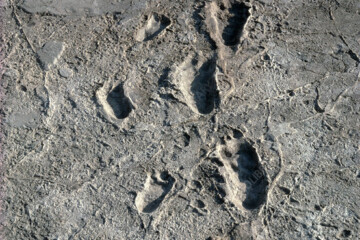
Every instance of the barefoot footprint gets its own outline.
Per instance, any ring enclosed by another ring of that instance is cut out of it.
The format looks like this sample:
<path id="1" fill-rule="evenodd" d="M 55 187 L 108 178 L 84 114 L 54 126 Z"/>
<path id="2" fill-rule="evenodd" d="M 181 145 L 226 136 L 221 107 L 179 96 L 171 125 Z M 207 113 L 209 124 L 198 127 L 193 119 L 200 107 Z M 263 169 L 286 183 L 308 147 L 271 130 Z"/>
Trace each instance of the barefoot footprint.
<path id="1" fill-rule="evenodd" d="M 183 96 L 185 101 L 193 112 L 200 114 L 209 114 L 219 105 L 220 101 L 219 95 L 217 87 L 216 74 L 216 59 L 214 58 L 206 59 L 202 56 L 196 56 L 194 57 L 190 56 L 178 67 L 173 76 L 175 85 L 177 85 L 177 87 L 181 92 Z"/>
<path id="2" fill-rule="evenodd" d="M 222 171 L 227 183 L 229 200 L 235 204 L 238 208 L 242 209 L 251 210 L 257 208 L 265 201 L 268 182 L 258 156 L 254 147 L 247 141 L 245 139 L 234 134 L 232 137 L 228 137 L 220 147 L 219 151 L 224 167 Z"/>
<path id="3" fill-rule="evenodd" d="M 153 13 L 149 18 L 144 26 L 140 29 L 138 31 L 135 37 L 136 40 L 140 42 L 143 41 L 147 41 L 153 39 L 169 26 L 171 23 L 170 19 L 163 15 L 160 15 L 156 13 Z"/>
<path id="4" fill-rule="evenodd" d="M 227 1 L 219 1 L 223 3 L 218 4 L 214 1 L 206 5 L 206 18 L 205 22 L 212 38 L 217 44 L 217 45 L 231 47 L 238 45 L 241 37 L 243 33 L 244 28 L 248 20 L 251 15 L 250 10 L 251 7 L 244 3 L 235 2 L 231 2 L 226 0 Z"/>
<path id="5" fill-rule="evenodd" d="M 105 84 L 102 88 L 98 90 L 97 94 L 97 98 L 99 102 L 102 106 L 106 114 L 112 119 L 121 120 L 127 118 L 130 114 L 134 108 L 132 103 L 127 95 L 123 83 L 111 84 L 110 82 Z"/>
<path id="6" fill-rule="evenodd" d="M 149 173 L 146 180 L 144 185 L 144 189 L 138 194 L 135 200 L 135 204 L 138 210 L 139 211 L 145 213 L 151 213 L 158 209 L 161 204 L 168 194 L 172 188 L 175 180 L 167 171 L 159 172 L 156 171 L 151 174 Z"/>

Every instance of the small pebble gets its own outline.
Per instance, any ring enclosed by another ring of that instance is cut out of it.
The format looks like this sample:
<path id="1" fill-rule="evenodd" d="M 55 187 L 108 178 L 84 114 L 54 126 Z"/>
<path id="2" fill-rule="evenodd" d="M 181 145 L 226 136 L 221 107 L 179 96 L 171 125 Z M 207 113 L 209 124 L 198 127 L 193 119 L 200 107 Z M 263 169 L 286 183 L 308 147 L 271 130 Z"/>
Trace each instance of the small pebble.
<path id="1" fill-rule="evenodd" d="M 72 70 L 68 68 L 60 68 L 59 72 L 60 76 L 65 77 L 63 78 L 68 78 L 72 76 Z"/>

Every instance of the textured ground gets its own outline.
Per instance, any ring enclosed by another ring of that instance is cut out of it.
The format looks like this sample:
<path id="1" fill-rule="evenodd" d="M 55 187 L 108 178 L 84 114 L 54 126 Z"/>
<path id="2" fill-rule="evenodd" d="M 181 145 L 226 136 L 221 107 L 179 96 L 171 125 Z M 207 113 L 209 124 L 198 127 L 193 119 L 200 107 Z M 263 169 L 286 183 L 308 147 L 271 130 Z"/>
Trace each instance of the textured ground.
<path id="1" fill-rule="evenodd" d="M 1 88 L 5 96 L 3 106 L 3 149 L 2 175 L 3 181 L 2 204 L 5 214 L 2 222 L 4 239 L 187 239 L 320 239 L 357 239 L 360 232 L 360 66 L 360 0 L 179 0 L 175 1 L 165 0 L 8 0 L 1 3 L 3 27 L 3 55 Z"/>

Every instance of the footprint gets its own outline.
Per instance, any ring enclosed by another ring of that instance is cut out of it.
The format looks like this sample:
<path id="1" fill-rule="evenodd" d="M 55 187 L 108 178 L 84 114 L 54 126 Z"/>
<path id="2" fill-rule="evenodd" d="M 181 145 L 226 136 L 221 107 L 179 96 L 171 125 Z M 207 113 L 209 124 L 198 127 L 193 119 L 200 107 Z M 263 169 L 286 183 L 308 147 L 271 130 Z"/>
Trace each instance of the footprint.
<path id="1" fill-rule="evenodd" d="M 108 85 L 107 87 L 103 87 L 100 91 L 97 92 L 97 97 L 99 101 L 102 105 L 105 111 L 111 118 L 118 119 L 124 119 L 128 117 L 134 108 L 133 105 L 128 97 L 125 92 L 124 87 L 122 83 L 120 83 L 113 88 L 111 89 Z"/>
<path id="2" fill-rule="evenodd" d="M 220 100 L 219 95 L 217 88 L 216 73 L 216 63 L 214 59 L 204 60 L 199 57 L 200 61 L 196 56 L 195 58 L 189 57 L 186 61 L 181 64 L 177 70 L 174 75 L 174 79 L 184 98 L 189 107 L 196 113 L 203 114 L 208 114 L 212 112 L 219 104 Z"/>
<path id="3" fill-rule="evenodd" d="M 150 40 L 154 38 L 158 35 L 171 24 L 171 23 L 170 19 L 163 15 L 158 15 L 157 13 L 153 13 L 147 21 L 144 27 L 141 28 L 136 34 L 135 39 L 140 42 L 142 41 L 146 41 Z"/>
<path id="4" fill-rule="evenodd" d="M 135 200 L 135 204 L 138 210 L 139 211 L 145 213 L 152 213 L 158 208 L 172 188 L 175 180 L 166 170 L 160 173 L 156 171 L 155 173 L 149 174 L 144 185 L 143 191 L 138 194 Z"/>
<path id="5" fill-rule="evenodd" d="M 264 201 L 266 197 L 266 192 L 268 184 L 267 180 L 265 176 L 256 151 L 249 143 L 246 142 L 241 145 L 239 150 L 237 154 L 237 161 L 239 170 L 239 180 L 246 183 L 247 185 L 246 199 L 244 200 L 243 205 L 246 209 L 254 209 L 259 207 Z"/>
<path id="6" fill-rule="evenodd" d="M 218 94 L 216 81 L 215 76 L 216 64 L 213 60 L 209 60 L 202 65 L 199 70 L 197 75 L 191 85 L 191 91 L 194 97 L 195 103 L 199 112 L 202 114 L 207 114 L 211 113 L 215 106 L 219 98 Z"/>
<path id="7" fill-rule="evenodd" d="M 108 103 L 111 107 L 115 116 L 119 119 L 123 119 L 129 116 L 129 115 L 132 110 L 132 105 L 130 101 L 127 96 L 125 96 L 124 90 L 122 85 L 119 85 L 113 89 L 109 94 L 107 98 Z"/>
<path id="8" fill-rule="evenodd" d="M 265 200 L 267 187 L 268 183 L 255 149 L 244 139 L 239 140 L 235 139 L 231 139 L 233 140 L 227 141 L 221 152 L 221 158 L 223 159 L 225 168 L 227 172 L 226 176 L 230 179 L 229 183 L 233 185 L 229 187 L 230 192 L 235 189 L 234 193 L 239 193 L 243 196 L 240 197 L 241 201 L 241 206 L 247 209 L 254 209 L 259 207 Z M 239 206 L 239 196 L 234 196 L 233 203 Z"/>
<path id="9" fill-rule="evenodd" d="M 245 3 L 241 2 L 232 1 L 232 3 L 229 1 L 221 1 L 224 3 L 218 4 L 213 1 L 213 2 L 206 4 L 205 11 L 206 16 L 205 21 L 208 31 L 213 41 L 215 41 L 217 46 L 226 46 L 231 47 L 237 45 L 243 32 L 244 27 L 250 15 L 250 8 Z"/>
<path id="10" fill-rule="evenodd" d="M 244 27 L 250 15 L 249 11 L 250 7 L 247 6 L 243 3 L 234 2 L 236 3 L 232 4 L 231 8 L 227 9 L 223 8 L 224 10 L 222 11 L 227 11 L 228 16 L 227 24 L 224 29 L 222 35 L 223 40 L 225 45 L 229 46 L 233 46 L 239 43 L 240 37 L 242 33 Z"/>
<path id="11" fill-rule="evenodd" d="M 220 148 L 220 155 L 225 168 L 224 174 L 228 184 L 228 191 L 230 196 L 230 200 L 237 206 L 249 210 L 256 209 L 265 201 L 268 183 L 266 176 L 260 162 L 255 148 L 251 146 L 251 144 L 239 135 L 236 138 L 235 133 L 232 137 L 228 138 Z"/>

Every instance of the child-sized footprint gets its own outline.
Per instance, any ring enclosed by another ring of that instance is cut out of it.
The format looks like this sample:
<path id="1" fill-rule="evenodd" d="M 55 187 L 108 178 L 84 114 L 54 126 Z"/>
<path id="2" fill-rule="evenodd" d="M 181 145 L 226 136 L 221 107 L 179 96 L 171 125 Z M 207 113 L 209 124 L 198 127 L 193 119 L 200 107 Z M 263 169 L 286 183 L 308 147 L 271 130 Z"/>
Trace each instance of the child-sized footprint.
<path id="1" fill-rule="evenodd" d="M 120 120 L 127 118 L 130 114 L 134 108 L 133 104 L 128 96 L 128 91 L 124 87 L 124 83 L 120 83 L 114 84 L 116 83 L 107 82 L 102 88 L 97 91 L 97 100 L 102 106 L 105 112 L 111 119 Z"/>
<path id="2" fill-rule="evenodd" d="M 138 194 L 135 200 L 135 204 L 138 210 L 139 211 L 145 213 L 152 213 L 158 208 L 172 188 L 175 180 L 167 171 L 159 172 L 156 171 L 151 174 L 149 173 L 146 180 L 144 185 L 144 189 Z"/>
<path id="3" fill-rule="evenodd" d="M 137 33 L 135 37 L 136 40 L 140 42 L 143 41 L 147 41 L 152 39 L 159 35 L 162 31 L 166 29 L 171 23 L 170 19 L 163 15 L 160 15 L 156 13 L 153 13 L 149 18 L 146 23 Z"/>

